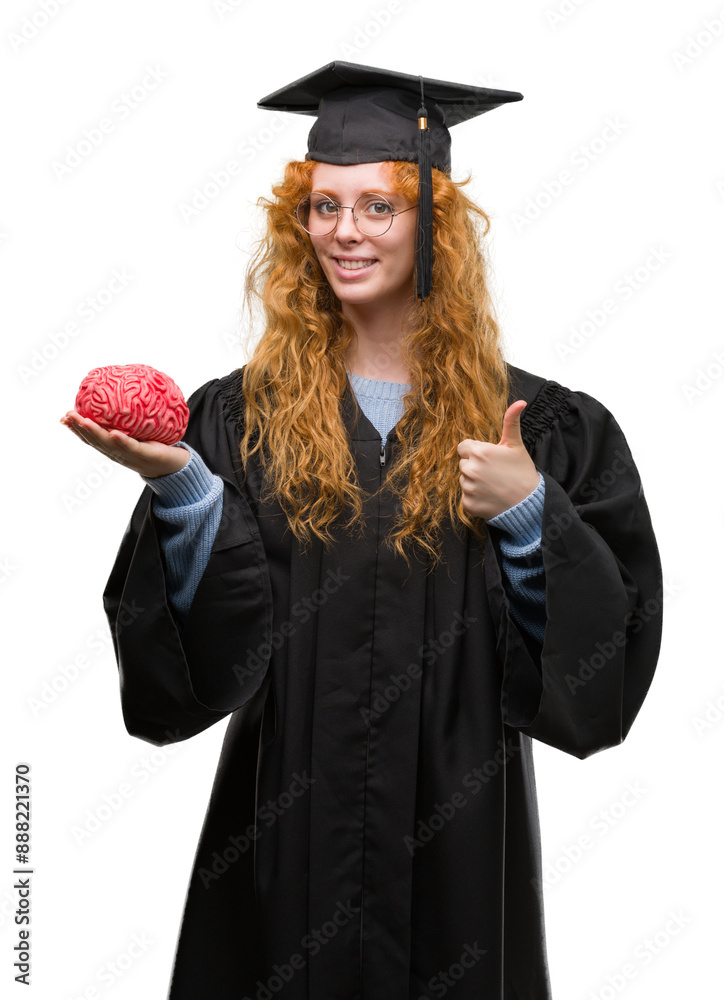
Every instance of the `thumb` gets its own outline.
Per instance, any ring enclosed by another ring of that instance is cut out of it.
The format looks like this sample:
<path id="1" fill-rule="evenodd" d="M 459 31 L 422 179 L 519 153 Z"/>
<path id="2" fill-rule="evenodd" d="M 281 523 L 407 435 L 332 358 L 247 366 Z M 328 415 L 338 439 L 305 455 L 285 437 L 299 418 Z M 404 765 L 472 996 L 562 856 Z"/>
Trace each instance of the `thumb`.
<path id="1" fill-rule="evenodd" d="M 506 411 L 503 422 L 503 427 L 499 445 L 503 445 L 511 447 L 520 446 L 524 445 L 522 438 L 520 423 L 521 415 L 527 404 L 524 400 L 516 400 Z"/>

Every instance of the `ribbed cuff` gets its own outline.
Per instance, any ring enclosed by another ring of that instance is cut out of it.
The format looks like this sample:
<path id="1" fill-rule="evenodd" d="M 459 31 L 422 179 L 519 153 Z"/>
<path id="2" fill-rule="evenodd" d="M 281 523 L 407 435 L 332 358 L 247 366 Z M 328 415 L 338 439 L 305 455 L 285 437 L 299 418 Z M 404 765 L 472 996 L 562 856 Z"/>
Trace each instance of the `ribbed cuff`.
<path id="1" fill-rule="evenodd" d="M 186 448 L 190 455 L 189 461 L 183 468 L 173 473 L 158 477 L 142 477 L 156 495 L 161 505 L 169 508 L 190 505 L 204 500 L 214 486 L 214 477 L 199 454 L 190 446 L 183 442 L 178 442 L 175 446 Z"/>
<path id="2" fill-rule="evenodd" d="M 519 546 L 536 546 L 540 543 L 545 491 L 543 475 L 539 471 L 539 483 L 535 490 L 516 505 L 488 520 L 487 524 L 491 525 L 513 537 Z"/>

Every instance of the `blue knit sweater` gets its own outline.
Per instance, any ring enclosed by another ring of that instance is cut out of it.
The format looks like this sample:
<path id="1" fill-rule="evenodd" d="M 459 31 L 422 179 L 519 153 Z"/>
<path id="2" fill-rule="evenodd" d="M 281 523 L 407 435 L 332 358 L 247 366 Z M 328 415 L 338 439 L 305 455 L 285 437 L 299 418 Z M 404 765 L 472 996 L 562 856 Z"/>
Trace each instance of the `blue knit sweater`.
<path id="1" fill-rule="evenodd" d="M 153 501 L 154 514 L 162 522 L 161 541 L 167 572 L 168 598 L 182 619 L 187 613 L 208 560 L 221 517 L 223 501 L 223 481 L 209 470 L 198 453 L 184 442 L 178 442 L 191 454 L 188 463 L 178 472 L 155 478 L 142 477 L 156 495 Z M 545 627 L 545 577 L 541 549 L 541 532 L 545 482 L 539 472 L 539 484 L 527 498 L 486 522 L 498 530 L 505 587 L 510 601 L 511 615 L 518 624 L 542 644 Z M 347 373 L 361 409 L 380 434 L 383 443 L 404 412 L 403 396 L 410 385 L 365 378 Z"/>

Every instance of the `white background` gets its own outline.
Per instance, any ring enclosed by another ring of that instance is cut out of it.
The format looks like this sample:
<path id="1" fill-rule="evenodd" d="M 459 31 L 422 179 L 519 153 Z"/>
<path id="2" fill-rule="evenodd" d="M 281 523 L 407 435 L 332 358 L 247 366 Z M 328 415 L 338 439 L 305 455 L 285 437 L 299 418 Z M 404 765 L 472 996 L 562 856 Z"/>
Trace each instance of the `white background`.
<path id="1" fill-rule="evenodd" d="M 644 482 L 667 580 L 664 642 L 657 677 L 626 743 L 583 761 L 535 744 L 544 854 L 548 943 L 554 1000 L 673 998 L 714 994 L 721 977 L 721 750 L 724 739 L 721 649 L 721 411 L 724 338 L 720 305 L 724 180 L 721 116 L 724 9 L 694 0 L 663 6 L 651 0 L 588 0 L 556 4 L 380 0 L 372 4 L 258 2 L 45 2 L 5 2 L 0 15 L 2 205 L 0 209 L 5 477 L 0 599 L 4 616 L 0 861 L 0 988 L 4 996 L 149 998 L 165 996 L 188 878 L 225 724 L 162 752 L 127 735 L 122 724 L 116 670 L 101 604 L 102 590 L 141 484 L 127 469 L 95 467 L 101 459 L 58 423 L 90 367 L 145 362 L 168 372 L 186 393 L 245 362 L 238 342 L 242 276 L 256 225 L 254 201 L 268 192 L 287 159 L 304 157 L 309 120 L 259 111 L 255 101 L 334 58 L 522 92 L 526 99 L 454 129 L 454 177 L 474 173 L 469 191 L 492 216 L 491 255 L 501 321 L 511 362 L 599 398 L 623 426 Z M 13 983 L 13 770 L 17 760 L 31 763 L 33 795 L 33 978 L 30 992 Z M 124 781 L 133 793 L 109 819 L 81 841 L 77 833 Z M 241 169 L 189 220 L 181 211 L 234 158 Z M 113 130 L 60 177 L 58 167 L 105 118 Z M 126 957 L 134 935 L 145 943 L 140 958 Z M 108 291 L 114 270 L 126 276 L 118 294 Z M 623 294 L 620 282 L 633 273 L 638 289 Z M 136 106 L 121 113 L 122 94 L 135 94 Z M 571 182 L 557 190 L 552 182 L 566 169 Z"/>

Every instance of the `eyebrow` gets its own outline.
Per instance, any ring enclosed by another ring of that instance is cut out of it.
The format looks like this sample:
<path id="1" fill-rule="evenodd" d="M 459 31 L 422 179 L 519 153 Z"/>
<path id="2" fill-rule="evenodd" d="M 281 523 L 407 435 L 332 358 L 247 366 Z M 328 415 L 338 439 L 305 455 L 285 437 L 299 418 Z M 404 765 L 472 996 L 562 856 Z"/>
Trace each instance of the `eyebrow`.
<path id="1" fill-rule="evenodd" d="M 388 192 L 377 189 L 370 189 L 362 192 L 358 197 L 368 194 L 377 194 L 389 199 L 401 196 L 396 192 Z M 333 198 L 337 198 L 339 196 L 335 192 L 330 189 L 322 188 L 314 188 L 311 193 L 318 193 L 326 195 Z"/>

